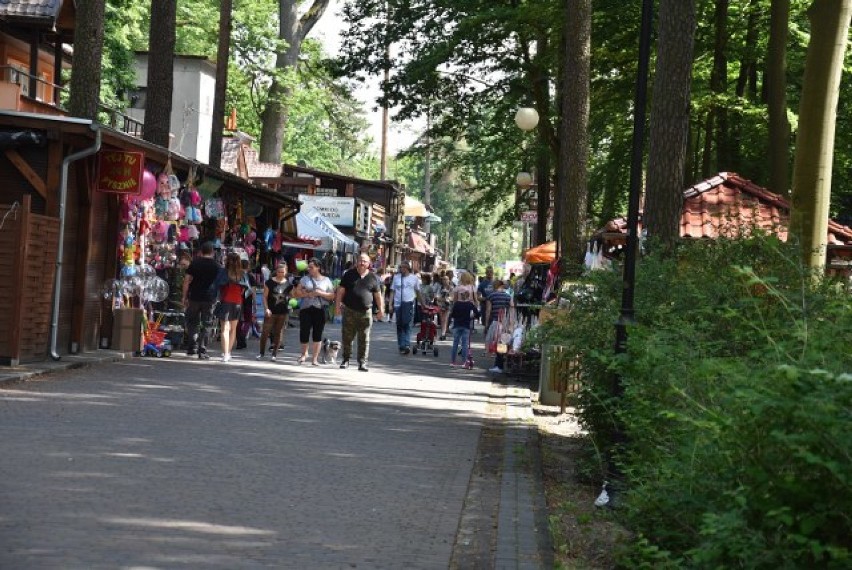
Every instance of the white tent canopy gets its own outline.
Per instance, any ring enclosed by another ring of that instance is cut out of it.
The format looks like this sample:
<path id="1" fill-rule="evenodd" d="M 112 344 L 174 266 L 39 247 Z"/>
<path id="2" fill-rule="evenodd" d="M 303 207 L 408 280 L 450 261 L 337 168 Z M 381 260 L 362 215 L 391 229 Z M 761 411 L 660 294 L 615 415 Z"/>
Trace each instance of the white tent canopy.
<path id="1" fill-rule="evenodd" d="M 335 251 L 338 246 L 338 240 L 328 235 L 328 233 L 302 212 L 296 214 L 296 224 L 298 236 L 303 239 L 321 240 L 322 244 L 315 249 L 324 251 Z"/>
<path id="2" fill-rule="evenodd" d="M 328 236 L 337 241 L 339 245 L 340 251 L 349 252 L 355 252 L 358 248 L 357 242 L 344 234 L 335 226 L 329 222 L 314 208 L 311 208 L 302 212 Z M 336 247 L 333 251 L 339 251 Z"/>

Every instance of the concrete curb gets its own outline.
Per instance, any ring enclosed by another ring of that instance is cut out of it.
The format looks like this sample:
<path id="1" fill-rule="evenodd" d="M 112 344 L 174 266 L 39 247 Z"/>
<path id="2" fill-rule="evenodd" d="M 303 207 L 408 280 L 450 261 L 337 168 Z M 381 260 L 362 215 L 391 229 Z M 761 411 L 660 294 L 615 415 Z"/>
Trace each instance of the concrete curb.
<path id="1" fill-rule="evenodd" d="M 70 355 L 63 355 L 59 361 L 49 360 L 6 367 L 0 367 L 0 387 L 7 387 L 43 376 L 67 370 L 86 368 L 95 364 L 120 361 L 132 357 L 132 353 L 107 350 L 96 351 Z"/>

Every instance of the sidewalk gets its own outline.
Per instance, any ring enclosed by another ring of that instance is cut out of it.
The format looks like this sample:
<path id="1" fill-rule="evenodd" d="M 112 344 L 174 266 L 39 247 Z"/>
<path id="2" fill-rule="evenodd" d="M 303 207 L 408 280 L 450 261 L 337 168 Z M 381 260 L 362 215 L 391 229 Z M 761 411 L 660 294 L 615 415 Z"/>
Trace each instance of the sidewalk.
<path id="1" fill-rule="evenodd" d="M 529 387 L 515 382 L 505 375 L 489 375 L 484 369 L 491 360 L 480 358 L 475 373 L 478 378 L 491 380 L 488 397 L 491 420 L 483 422 L 477 461 L 468 484 L 467 496 L 461 514 L 451 568 L 475 567 L 505 569 L 539 569 L 553 567 L 552 547 L 547 524 L 547 514 L 541 477 L 539 441 L 533 414 Z M 99 364 L 137 358 L 128 353 L 106 350 L 99 350 L 80 354 L 63 356 L 59 361 L 50 360 L 12 367 L 0 367 L 0 388 L 64 370 L 84 368 Z M 377 325 L 372 332 L 376 343 L 392 343 L 393 327 Z M 377 372 L 388 365 L 375 361 Z M 395 356 L 390 360 L 404 363 L 418 360 L 400 360 Z M 481 354 L 481 343 L 476 343 L 477 354 Z M 422 361 L 422 366 L 433 361 L 431 357 Z M 478 464 L 484 458 L 485 466 Z M 337 331 L 329 331 L 333 337 Z"/>
<path id="2" fill-rule="evenodd" d="M 109 350 L 99 350 L 73 355 L 63 355 L 59 361 L 55 361 L 49 357 L 43 361 L 12 366 L 0 366 L 0 388 L 29 380 L 45 375 L 66 370 L 83 368 L 102 363 L 119 361 L 133 356 L 129 353 Z"/>

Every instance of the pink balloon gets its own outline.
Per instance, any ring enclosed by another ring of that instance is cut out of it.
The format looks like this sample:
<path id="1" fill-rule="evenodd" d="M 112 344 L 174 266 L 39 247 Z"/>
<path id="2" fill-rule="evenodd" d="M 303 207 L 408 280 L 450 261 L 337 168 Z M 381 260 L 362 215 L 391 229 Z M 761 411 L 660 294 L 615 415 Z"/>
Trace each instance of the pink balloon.
<path id="1" fill-rule="evenodd" d="M 146 169 L 143 172 L 142 177 L 141 192 L 139 196 L 139 200 L 147 200 L 152 198 L 155 196 L 157 188 L 157 180 L 154 174 Z"/>

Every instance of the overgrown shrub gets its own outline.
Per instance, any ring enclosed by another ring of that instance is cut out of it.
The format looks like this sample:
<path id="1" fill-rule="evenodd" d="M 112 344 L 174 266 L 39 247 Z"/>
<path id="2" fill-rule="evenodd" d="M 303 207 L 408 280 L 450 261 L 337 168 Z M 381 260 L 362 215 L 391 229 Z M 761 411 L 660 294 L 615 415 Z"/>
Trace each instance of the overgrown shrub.
<path id="1" fill-rule="evenodd" d="M 613 322 L 620 301 L 619 276 L 595 276 L 595 294 L 571 303 L 570 319 L 542 327 L 542 334 L 575 348 L 583 363 L 582 421 L 600 445 L 614 451 L 613 426 L 619 425 L 627 441 L 617 454 L 625 481 L 624 521 L 639 538 L 625 553 L 624 564 L 629 567 L 746 568 L 848 568 L 852 538 L 852 468 L 852 302 L 835 283 L 814 280 L 796 261 L 798 252 L 773 238 L 757 236 L 738 240 L 686 243 L 671 257 L 646 256 L 638 266 L 636 290 L 637 325 L 630 327 L 628 352 L 622 359 L 612 356 Z M 614 372 L 619 373 L 624 389 L 623 398 L 611 397 Z"/>

